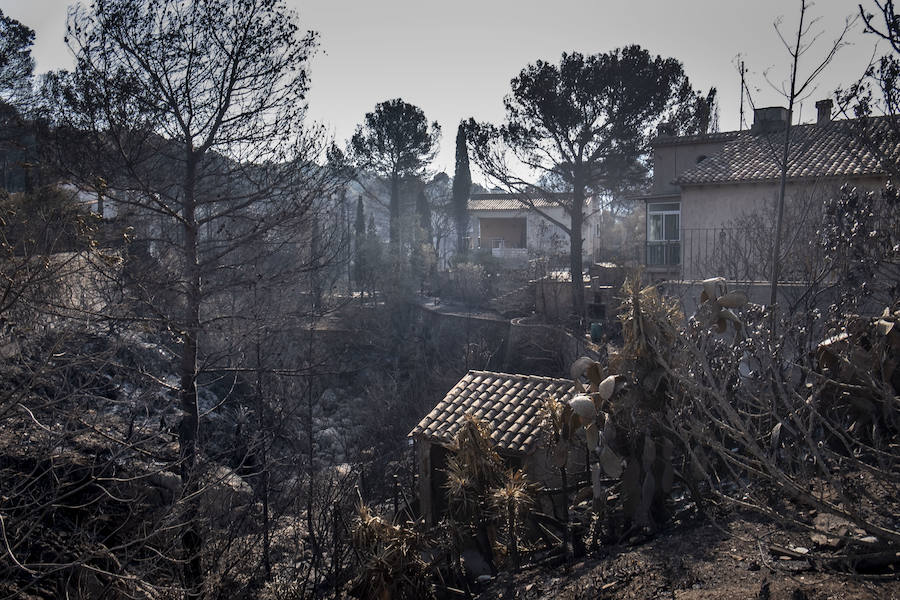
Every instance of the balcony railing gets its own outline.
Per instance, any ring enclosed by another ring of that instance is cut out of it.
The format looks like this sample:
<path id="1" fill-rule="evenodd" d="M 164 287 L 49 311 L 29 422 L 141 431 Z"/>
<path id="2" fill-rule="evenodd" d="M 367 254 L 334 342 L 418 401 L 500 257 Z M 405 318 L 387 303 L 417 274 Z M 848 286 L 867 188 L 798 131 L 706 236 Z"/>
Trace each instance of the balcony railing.
<path id="1" fill-rule="evenodd" d="M 700 279 L 715 276 L 722 276 L 732 280 L 754 281 L 767 279 L 771 273 L 772 232 L 764 229 L 716 228 L 692 228 L 680 230 L 681 239 L 677 241 L 645 242 L 645 265 L 655 270 L 677 271 L 681 279 Z M 800 280 L 807 276 L 821 258 L 821 248 L 817 242 L 818 236 L 813 226 L 786 228 L 782 246 L 782 266 L 780 270 L 785 280 Z"/>
<path id="2" fill-rule="evenodd" d="M 492 256 L 504 260 L 528 260 L 528 250 L 525 248 L 521 248 L 502 247 L 491 249 Z"/>
<path id="3" fill-rule="evenodd" d="M 648 241 L 646 244 L 646 265 L 649 267 L 675 267 L 681 264 L 681 241 Z"/>

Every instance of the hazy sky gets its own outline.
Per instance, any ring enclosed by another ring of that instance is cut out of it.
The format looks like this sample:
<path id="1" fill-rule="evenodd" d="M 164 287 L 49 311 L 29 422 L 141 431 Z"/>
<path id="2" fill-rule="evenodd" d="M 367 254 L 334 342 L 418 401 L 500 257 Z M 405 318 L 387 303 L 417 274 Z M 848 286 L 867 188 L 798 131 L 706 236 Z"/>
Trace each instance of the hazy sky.
<path id="1" fill-rule="evenodd" d="M 783 16 L 783 30 L 790 35 L 796 28 L 800 0 L 478 0 L 286 0 L 299 11 L 302 26 L 321 33 L 321 49 L 311 64 L 310 117 L 327 125 L 342 144 L 378 101 L 399 97 L 422 108 L 429 120 L 437 120 L 443 128 L 442 148 L 434 167 L 453 174 L 455 128 L 462 117 L 499 122 L 503 119 L 502 98 L 508 92 L 510 79 L 529 63 L 539 59 L 557 61 L 562 51 L 601 52 L 635 42 L 655 53 L 680 59 L 695 88 L 718 87 L 721 130 L 738 129 L 740 80 L 735 66 L 738 54 L 744 55 L 757 106 L 784 104 L 783 100 L 766 82 L 764 71 L 778 84 L 788 77 L 788 56 L 773 28 L 773 21 Z M 67 0 L 0 0 L 0 10 L 33 28 L 37 35 L 33 51 L 38 71 L 72 67 L 72 57 L 63 42 Z M 817 91 L 802 105 L 801 120 L 814 119 L 814 102 L 859 77 L 875 50 L 875 38 L 862 35 L 859 22 L 847 40 L 853 44 L 843 49 L 819 81 Z M 809 13 L 821 18 L 813 30 L 823 32 L 805 64 L 811 65 L 841 29 L 845 17 L 856 12 L 856 0 L 816 0 Z"/>

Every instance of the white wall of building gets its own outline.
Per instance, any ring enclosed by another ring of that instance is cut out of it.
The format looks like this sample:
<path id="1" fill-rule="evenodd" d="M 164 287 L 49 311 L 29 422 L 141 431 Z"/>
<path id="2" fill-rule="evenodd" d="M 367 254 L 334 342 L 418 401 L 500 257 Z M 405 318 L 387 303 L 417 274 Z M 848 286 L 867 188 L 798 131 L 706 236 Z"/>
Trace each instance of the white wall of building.
<path id="1" fill-rule="evenodd" d="M 487 211 L 483 210 L 471 211 L 470 216 L 474 233 L 480 240 L 481 234 L 479 218 L 526 218 L 526 238 L 527 248 L 532 252 L 548 254 L 563 254 L 568 255 L 570 246 L 568 233 L 555 223 L 536 211 L 522 208 L 522 210 L 507 210 Z M 582 236 L 583 240 L 582 251 L 583 256 L 592 256 L 595 239 L 593 232 L 593 223 L 592 219 L 586 219 L 582 229 Z M 563 208 L 558 206 L 540 209 L 550 217 L 568 226 L 571 222 L 569 216 Z M 487 243 L 482 239 L 482 245 Z"/>

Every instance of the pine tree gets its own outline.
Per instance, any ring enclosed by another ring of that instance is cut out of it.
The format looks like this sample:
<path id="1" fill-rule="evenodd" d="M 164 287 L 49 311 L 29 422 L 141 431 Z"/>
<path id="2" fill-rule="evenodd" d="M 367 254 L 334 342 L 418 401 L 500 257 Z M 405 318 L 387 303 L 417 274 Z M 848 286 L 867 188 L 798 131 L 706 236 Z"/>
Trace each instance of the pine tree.
<path id="1" fill-rule="evenodd" d="M 437 122 L 428 123 L 422 110 L 398 98 L 377 104 L 374 111 L 366 114 L 364 124 L 358 125 L 349 145 L 358 168 L 369 170 L 386 179 L 390 186 L 390 223 L 389 238 L 394 252 L 400 247 L 400 187 L 402 182 L 422 175 L 436 153 L 440 137 L 440 128 Z"/>
<path id="2" fill-rule="evenodd" d="M 416 211 L 418 219 L 418 223 L 415 240 L 410 259 L 411 270 L 419 285 L 419 293 L 424 293 L 426 280 L 433 274 L 436 264 L 433 242 L 432 214 L 430 205 L 423 186 L 420 186 L 416 200 Z"/>

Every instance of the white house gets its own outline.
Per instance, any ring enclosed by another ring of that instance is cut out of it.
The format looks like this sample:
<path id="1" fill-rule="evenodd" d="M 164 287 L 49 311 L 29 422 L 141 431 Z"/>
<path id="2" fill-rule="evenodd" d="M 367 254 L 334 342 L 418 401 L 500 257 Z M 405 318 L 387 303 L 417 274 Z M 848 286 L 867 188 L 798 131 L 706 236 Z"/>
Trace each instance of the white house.
<path id="1" fill-rule="evenodd" d="M 522 195 L 505 193 L 480 193 L 471 195 L 468 203 L 472 236 L 470 243 L 473 248 L 490 249 L 494 256 L 504 259 L 526 259 L 531 254 L 551 256 L 568 256 L 570 246 L 568 233 L 556 224 L 553 220 L 568 226 L 572 220 L 559 202 L 545 198 L 529 199 L 527 205 Z M 585 211 L 585 219 L 582 231 L 583 244 L 582 253 L 586 258 L 592 256 L 595 238 L 592 225 L 593 199 L 589 199 Z"/>

